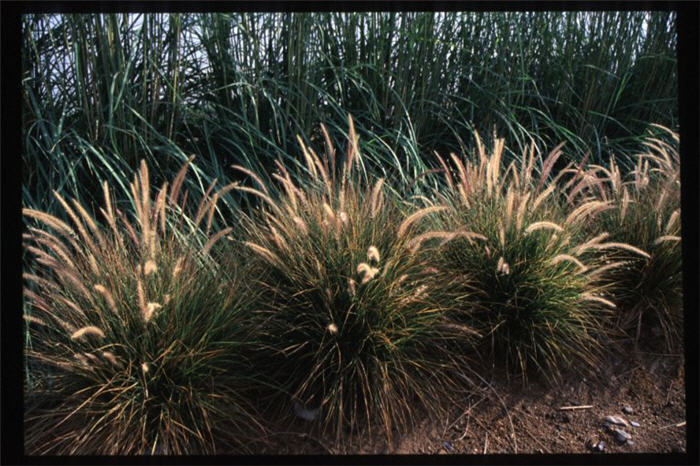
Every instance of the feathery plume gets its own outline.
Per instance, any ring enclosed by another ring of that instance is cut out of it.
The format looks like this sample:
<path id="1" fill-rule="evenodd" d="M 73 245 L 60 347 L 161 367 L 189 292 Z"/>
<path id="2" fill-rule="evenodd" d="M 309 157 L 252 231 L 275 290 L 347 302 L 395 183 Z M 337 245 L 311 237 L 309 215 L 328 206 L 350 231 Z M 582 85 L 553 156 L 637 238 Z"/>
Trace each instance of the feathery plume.
<path id="1" fill-rule="evenodd" d="M 293 220 L 299 229 L 300 230 L 305 234 L 309 232 L 305 223 L 299 216 L 294 216 Z"/>
<path id="2" fill-rule="evenodd" d="M 640 249 L 625 243 L 609 242 L 610 243 L 596 244 L 591 246 L 591 248 L 603 250 L 608 249 L 614 248 L 619 249 L 623 249 L 635 253 L 644 257 L 648 259 L 652 257 L 644 251 Z"/>
<path id="3" fill-rule="evenodd" d="M 157 273 L 158 269 L 158 268 L 155 262 L 151 259 L 149 259 L 144 265 L 143 269 L 144 271 L 144 276 L 148 276 L 154 273 Z"/>
<path id="4" fill-rule="evenodd" d="M 579 256 L 588 249 L 601 242 L 609 237 L 609 233 L 605 232 L 591 239 L 575 248 L 573 252 L 575 256 Z"/>
<path id="5" fill-rule="evenodd" d="M 137 278 L 137 290 L 139 309 L 141 310 L 142 316 L 146 321 L 147 312 L 146 301 L 142 284 L 140 278 Z"/>
<path id="6" fill-rule="evenodd" d="M 654 241 L 653 245 L 658 245 L 664 242 L 669 241 L 681 241 L 681 237 L 680 236 L 670 235 L 663 235 L 665 236 L 661 236 Z"/>
<path id="7" fill-rule="evenodd" d="M 108 304 L 111 310 L 116 313 L 117 309 L 116 304 L 110 292 L 106 288 L 106 287 L 100 284 L 95 284 L 93 289 L 99 293 L 104 297 Z"/>
<path id="8" fill-rule="evenodd" d="M 448 208 L 444 206 L 431 206 L 426 208 L 421 209 L 415 212 L 404 220 L 399 227 L 398 232 L 398 237 L 402 238 L 413 223 L 421 218 L 434 212 L 444 211 Z"/>
<path id="9" fill-rule="evenodd" d="M 375 184 L 372 191 L 370 198 L 371 218 L 375 218 L 376 214 L 381 206 L 381 188 L 384 182 L 384 178 L 380 178 Z"/>
<path id="10" fill-rule="evenodd" d="M 592 278 L 598 276 L 602 275 L 606 272 L 612 269 L 625 265 L 629 263 L 629 261 L 615 261 L 617 262 L 612 262 L 603 266 L 590 270 L 588 277 Z"/>
<path id="11" fill-rule="evenodd" d="M 368 248 L 367 255 L 368 259 L 370 262 L 375 261 L 373 262 L 379 263 L 380 259 L 380 255 L 378 250 L 375 246 L 371 246 Z"/>
<path id="12" fill-rule="evenodd" d="M 526 235 L 534 231 L 542 229 L 550 229 L 559 232 L 563 231 L 563 228 L 555 223 L 547 221 L 539 221 L 541 222 L 536 222 L 529 225 L 525 230 Z"/>
<path id="13" fill-rule="evenodd" d="M 48 226 L 68 237 L 72 237 L 76 236 L 75 232 L 65 223 L 59 219 L 53 216 L 43 212 L 27 208 L 23 208 L 22 211 L 23 215 L 36 219 Z"/>
<path id="14" fill-rule="evenodd" d="M 169 199 L 169 204 L 173 205 L 176 204 L 183 182 L 185 178 L 186 172 L 189 165 L 195 157 L 194 154 L 188 158 L 179 171 L 174 179 L 170 190 Z"/>
<path id="15" fill-rule="evenodd" d="M 182 269 L 183 268 L 184 256 L 180 256 L 177 260 L 174 269 L 173 267 L 172 277 L 174 280 L 178 276 Z"/>
<path id="16" fill-rule="evenodd" d="M 46 326 L 47 326 L 46 322 L 34 316 L 26 314 L 22 314 L 25 321 L 35 323 L 39 325 Z"/>
<path id="17" fill-rule="evenodd" d="M 503 257 L 501 256 L 498 261 L 496 270 L 498 274 L 509 275 L 510 271 L 509 264 L 505 261 Z"/>
<path id="18" fill-rule="evenodd" d="M 586 272 L 587 268 L 581 261 L 574 257 L 570 255 L 566 254 L 560 254 L 551 259 L 551 264 L 555 265 L 563 261 L 568 261 L 575 264 L 580 268 L 580 272 Z"/>
<path id="19" fill-rule="evenodd" d="M 580 296 L 582 301 L 591 301 L 600 303 L 605 305 L 613 309 L 617 307 L 614 303 L 606 299 L 599 296 L 596 296 L 589 293 L 582 293 Z"/>
<path id="20" fill-rule="evenodd" d="M 528 206 L 528 201 L 531 193 L 527 192 L 519 201 L 520 203 L 516 215 L 516 228 L 518 231 L 522 228 L 522 224 L 524 219 L 524 213 Z"/>
<path id="21" fill-rule="evenodd" d="M 552 150 L 545 160 L 543 164 L 543 169 L 537 186 L 534 192 L 539 192 L 549 174 L 557 160 L 562 154 L 561 148 L 565 145 L 565 142 L 562 142 Z"/>
<path id="22" fill-rule="evenodd" d="M 221 238 L 225 236 L 233 231 L 233 227 L 228 227 L 223 229 L 210 238 L 203 248 L 202 254 L 207 255 L 211 249 L 217 241 Z"/>
<path id="23" fill-rule="evenodd" d="M 145 319 L 146 322 L 149 322 L 150 320 L 158 309 L 162 308 L 162 305 L 158 303 L 154 302 L 148 302 L 146 306 Z"/>
<path id="24" fill-rule="evenodd" d="M 262 190 L 265 194 L 269 195 L 269 192 L 265 184 L 259 176 L 250 170 L 240 165 L 233 164 L 232 167 L 233 169 L 244 173 L 251 177 Z"/>
<path id="25" fill-rule="evenodd" d="M 415 237 L 408 241 L 407 246 L 411 253 L 415 253 L 421 246 L 423 242 L 431 239 L 440 238 L 446 241 L 453 239 L 457 235 L 453 232 L 437 231 L 431 231 L 419 235 Z"/>
<path id="26" fill-rule="evenodd" d="M 594 215 L 605 210 L 607 210 L 613 207 L 612 205 L 605 201 L 600 201 L 594 200 L 581 205 L 568 215 L 564 223 L 567 226 L 572 224 L 585 216 Z"/>
<path id="27" fill-rule="evenodd" d="M 372 279 L 379 273 L 379 269 L 371 266 L 366 263 L 360 263 L 357 268 L 357 273 L 362 275 L 363 277 L 360 284 L 364 284 Z"/>
<path id="28" fill-rule="evenodd" d="M 123 366 L 112 352 L 108 351 L 103 351 L 102 353 L 101 351 L 101 356 L 111 363 L 114 366 L 118 368 L 122 368 Z"/>
<path id="29" fill-rule="evenodd" d="M 458 171 L 460 182 L 459 191 L 465 204 L 468 204 L 468 196 L 470 192 L 467 177 L 466 169 L 464 165 L 460 159 L 452 152 L 450 155 Z M 446 171 L 448 177 L 449 175 L 449 171 Z M 450 175 L 449 181 L 451 181 L 451 177 Z"/>
<path id="30" fill-rule="evenodd" d="M 280 259 L 276 255 L 266 248 L 257 244 L 250 242 L 246 241 L 244 244 L 250 248 L 259 255 L 268 261 L 268 262 L 277 267 L 281 267 L 282 263 Z"/>
<path id="31" fill-rule="evenodd" d="M 670 216 L 664 231 L 668 234 L 671 230 L 675 224 L 680 214 L 680 209 L 676 209 Z"/>
<path id="32" fill-rule="evenodd" d="M 76 331 L 71 335 L 71 340 L 75 340 L 79 339 L 85 335 L 92 335 L 101 338 L 105 338 L 105 336 L 101 329 L 95 326 L 85 326 Z"/>
<path id="33" fill-rule="evenodd" d="M 348 278 L 348 291 L 350 295 L 354 297 L 356 294 L 356 282 L 352 278 Z"/>

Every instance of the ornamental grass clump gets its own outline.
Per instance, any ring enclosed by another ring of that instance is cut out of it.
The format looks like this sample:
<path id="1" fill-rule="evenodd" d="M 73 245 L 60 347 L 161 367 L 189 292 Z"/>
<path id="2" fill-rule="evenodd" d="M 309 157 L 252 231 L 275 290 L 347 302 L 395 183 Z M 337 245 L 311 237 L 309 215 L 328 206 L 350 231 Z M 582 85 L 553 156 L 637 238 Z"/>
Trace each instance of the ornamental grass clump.
<path id="1" fill-rule="evenodd" d="M 246 318 L 250 296 L 235 269 L 218 267 L 215 254 L 228 228 L 210 236 L 199 225 L 214 208 L 215 199 L 203 198 L 194 219 L 184 213 L 186 195 L 180 196 L 187 165 L 182 168 L 169 189 L 165 182 L 152 203 L 147 167 L 143 162 L 131 186 L 134 217 L 121 210 L 111 197 L 109 187 L 104 183 L 103 225 L 75 200 L 71 204 L 55 192 L 71 223 L 37 210 L 24 209 L 25 216 L 38 222 L 24 235 L 26 247 L 35 257 L 35 273 L 25 273 L 26 320 L 32 340 L 25 353 L 40 382 L 26 390 L 25 447 L 28 454 L 186 454 L 245 451 L 246 441 L 261 430 L 249 400 L 255 385 L 254 368 L 247 357 L 252 332 Z"/>
<path id="2" fill-rule="evenodd" d="M 325 434 L 336 440 L 360 432 L 377 432 L 391 439 L 393 430 L 409 425 L 422 406 L 434 412 L 454 391 L 455 354 L 450 350 L 454 334 L 472 334 L 469 328 L 449 322 L 435 298 L 447 285 L 422 255 L 410 253 L 421 218 L 438 209 L 429 207 L 404 217 L 397 202 L 379 179 L 372 183 L 363 180 L 355 168 L 361 163 L 351 119 L 347 157 L 341 167 L 328 137 L 326 154 L 321 157 L 302 144 L 308 174 L 295 184 L 287 169 L 278 163 L 279 173 L 272 175 L 281 183 L 283 190 L 277 197 L 254 176 L 259 189 L 242 186 L 238 188 L 258 195 L 266 204 L 248 219 L 244 243 L 257 258 L 261 270 L 257 284 L 261 289 L 263 327 L 271 358 L 264 365 L 281 389 L 280 408 L 310 421 Z"/>
<path id="3" fill-rule="evenodd" d="M 627 246 L 605 242 L 607 233 L 590 238 L 583 235 L 583 225 L 610 207 L 607 203 L 598 201 L 588 202 L 567 213 L 560 204 L 557 188 L 561 173 L 548 182 L 549 174 L 561 152 L 558 146 L 543 162 L 539 176 L 533 176 L 534 150 L 525 153 L 518 166 L 513 161 L 502 175 L 501 156 L 504 144 L 502 139 L 496 140 L 492 155 L 487 155 L 477 133 L 478 161 L 452 156 L 453 168 L 439 158 L 445 173 L 446 190 L 437 193 L 437 199 L 448 208 L 436 217 L 438 229 L 453 233 L 441 247 L 440 268 L 446 276 L 466 285 L 456 289 L 450 314 L 484 335 L 480 352 L 486 362 L 505 368 L 507 374 L 520 376 L 524 384 L 532 369 L 551 382 L 558 380 L 564 368 L 591 369 L 602 349 L 603 319 L 615 305 L 609 300 L 602 279 L 610 267 L 602 264 L 599 251 L 620 247 L 643 253 Z M 471 296 L 463 298 L 468 283 Z"/>
<path id="4" fill-rule="evenodd" d="M 590 164 L 586 175 L 595 183 L 584 183 L 583 176 L 578 177 L 570 196 L 573 205 L 581 198 L 597 198 L 614 204 L 615 208 L 602 213 L 591 227 L 608 232 L 612 241 L 627 243 L 645 251 L 648 255 L 642 256 L 623 249 L 608 252 L 606 261 L 623 263 L 608 276 L 613 299 L 618 306 L 615 321 L 617 328 L 631 335 L 637 343 L 642 335 L 649 345 L 674 352 L 681 348 L 683 333 L 682 264 L 680 202 L 680 162 L 677 147 L 678 135 L 660 126 L 671 135 L 671 141 L 651 137 L 646 140 L 647 152 L 637 155 L 635 169 L 624 177 L 612 156 L 607 167 Z M 576 189 L 585 184 L 587 189 Z"/>

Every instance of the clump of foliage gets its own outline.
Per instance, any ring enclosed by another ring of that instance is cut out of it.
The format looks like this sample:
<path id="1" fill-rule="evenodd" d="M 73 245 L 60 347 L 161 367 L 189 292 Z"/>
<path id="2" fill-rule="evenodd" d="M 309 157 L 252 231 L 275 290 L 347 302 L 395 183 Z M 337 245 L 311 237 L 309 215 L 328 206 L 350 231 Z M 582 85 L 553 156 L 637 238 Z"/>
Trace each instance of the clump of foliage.
<path id="1" fill-rule="evenodd" d="M 144 156 L 154 174 L 169 180 L 189 153 L 201 154 L 193 167 L 198 177 L 225 179 L 226 167 L 236 162 L 264 177 L 274 169 L 273 159 L 281 157 L 290 162 L 301 157 L 294 135 L 320 138 L 319 123 L 325 121 L 334 140 L 345 138 L 344 114 L 353 114 L 365 157 L 379 176 L 408 179 L 427 168 L 421 154 L 465 150 L 465 141 L 474 129 L 489 133 L 495 125 L 517 154 L 532 138 L 543 148 L 567 141 L 568 154 L 579 161 L 588 150 L 599 164 L 606 153 L 633 154 L 649 122 L 677 125 L 676 48 L 675 12 L 632 12 L 426 12 L 196 13 L 23 15 L 22 43 L 23 203 L 52 213 L 61 207 L 43 194 L 51 189 L 78 197 L 83 204 L 100 201 L 99 180 L 109 178 L 114 188 L 127 194 L 131 171 Z M 209 183 L 190 176 L 186 183 L 191 192 Z M 236 199 L 229 195 L 220 200 L 222 207 L 236 208 Z"/>
<path id="2" fill-rule="evenodd" d="M 263 337 L 271 353 L 266 366 L 283 391 L 282 406 L 318 424 L 321 431 L 338 439 L 354 432 L 380 430 L 390 439 L 393 429 L 408 426 L 421 406 L 434 411 L 455 391 L 456 354 L 450 351 L 455 336 L 473 333 L 468 327 L 451 322 L 440 307 L 437 297 L 447 285 L 423 256 L 411 252 L 417 243 L 413 233 L 420 218 L 437 209 L 432 208 L 416 211 L 406 217 L 397 202 L 383 187 L 383 178 L 369 184 L 356 170 L 361 160 L 351 119 L 347 157 L 341 167 L 328 138 L 327 151 L 322 158 L 301 143 L 306 158 L 307 180 L 305 184 L 295 184 L 283 164 L 278 164 L 279 173 L 274 174 L 284 188 L 277 201 L 259 178 L 251 173 L 260 188 L 238 187 L 261 197 L 265 205 L 246 220 L 245 244 L 258 258 L 262 270 L 256 283 L 260 288 Z"/>
<path id="3" fill-rule="evenodd" d="M 610 206 L 604 201 L 589 201 L 567 213 L 559 203 L 556 189 L 563 172 L 547 183 L 551 169 L 561 153 L 560 146 L 545 159 L 538 180 L 532 175 L 535 164 L 534 148 L 523 155 L 519 166 L 513 161 L 502 175 L 501 158 L 504 141 L 498 139 L 491 155 L 487 155 L 477 133 L 478 160 L 462 159 L 452 155 L 453 169 L 440 158 L 445 173 L 446 189 L 439 191 L 436 197 L 448 208 L 435 219 L 443 237 L 439 269 L 454 280 L 470 286 L 468 300 L 462 297 L 465 287 L 456 288 L 451 312 L 464 323 L 475 328 L 485 336 L 480 352 L 486 360 L 504 366 L 508 374 L 518 374 L 525 383 L 530 368 L 551 381 L 558 379 L 562 369 L 570 366 L 583 369 L 592 367 L 600 353 L 604 319 L 615 305 L 608 299 L 603 279 L 610 268 L 602 263 L 599 251 L 618 247 L 639 254 L 643 252 L 624 244 L 602 242 L 606 235 L 585 237 L 584 225 Z"/>
<path id="4" fill-rule="evenodd" d="M 577 178 L 569 197 L 573 204 L 580 198 L 595 198 L 614 203 L 614 208 L 602 213 L 594 225 L 596 229 L 609 233 L 610 240 L 627 243 L 648 252 L 643 258 L 624 249 L 608 253 L 607 261 L 621 263 L 609 277 L 613 299 L 618 305 L 616 323 L 619 329 L 633 333 L 637 342 L 644 331 L 646 341 L 655 346 L 653 333 L 661 334 L 666 351 L 677 350 L 681 347 L 683 331 L 682 266 L 680 203 L 680 162 L 677 147 L 679 140 L 677 134 L 663 128 L 671 136 L 670 141 L 651 137 L 645 143 L 649 151 L 638 155 L 635 169 L 625 177 L 613 157 L 606 166 L 590 165 L 585 173 Z"/>
<path id="5" fill-rule="evenodd" d="M 25 351 L 36 382 L 26 389 L 25 446 L 28 454 L 187 454 L 246 449 L 246 440 L 262 429 L 250 402 L 256 382 L 254 362 L 248 360 L 246 347 L 252 342 L 248 318 L 250 295 L 235 267 L 221 267 L 215 253 L 230 228 L 209 236 L 199 223 L 212 216 L 216 198 L 203 198 L 194 219 L 184 212 L 186 195 L 180 196 L 187 165 L 182 168 L 169 189 L 165 182 L 152 202 L 147 168 L 144 162 L 130 187 L 134 215 L 120 211 L 104 182 L 104 227 L 75 199 L 72 204 L 55 194 L 72 224 L 41 211 L 25 208 L 24 215 L 39 222 L 24 235 L 27 250 L 35 256 L 34 273 L 25 273 L 26 320 L 31 340 Z"/>

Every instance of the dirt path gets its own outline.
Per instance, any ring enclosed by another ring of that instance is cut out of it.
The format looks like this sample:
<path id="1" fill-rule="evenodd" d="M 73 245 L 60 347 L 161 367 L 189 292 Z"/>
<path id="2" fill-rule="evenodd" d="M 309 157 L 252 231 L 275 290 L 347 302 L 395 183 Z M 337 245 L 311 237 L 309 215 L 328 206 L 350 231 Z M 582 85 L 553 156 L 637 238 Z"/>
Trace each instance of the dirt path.
<path id="1" fill-rule="evenodd" d="M 654 453 L 685 452 L 685 394 L 683 361 L 680 357 L 647 353 L 620 352 L 630 356 L 607 363 L 596 381 L 570 375 L 560 386 L 552 389 L 533 383 L 525 391 L 521 387 L 491 381 L 457 407 L 445 420 L 428 417 L 413 431 L 395 440 L 391 446 L 378 439 L 362 439 L 342 447 L 332 447 L 319 440 L 297 434 L 275 448 L 275 453 L 282 454 L 440 454 L 527 453 Z M 628 425 L 606 427 L 604 421 L 605 416 L 619 416 Z M 623 443 L 617 440 L 612 428 L 618 428 L 631 436 L 630 440 Z M 565 406 L 590 406 L 590 408 L 560 410 Z"/>

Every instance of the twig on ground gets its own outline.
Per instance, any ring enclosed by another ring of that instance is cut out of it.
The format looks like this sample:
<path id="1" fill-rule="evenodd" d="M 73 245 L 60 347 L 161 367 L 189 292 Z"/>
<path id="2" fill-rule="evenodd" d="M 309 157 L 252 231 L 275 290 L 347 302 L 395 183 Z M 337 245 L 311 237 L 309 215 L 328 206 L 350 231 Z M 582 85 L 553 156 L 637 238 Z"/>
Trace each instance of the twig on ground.
<path id="1" fill-rule="evenodd" d="M 483 452 L 484 456 L 486 454 L 488 445 L 488 432 L 486 432 L 484 447 Z"/>
<path id="2" fill-rule="evenodd" d="M 664 426 L 659 428 L 658 430 L 661 430 L 674 427 L 682 427 L 686 425 L 686 421 L 682 421 L 682 422 L 677 423 Z"/>
<path id="3" fill-rule="evenodd" d="M 581 405 L 577 406 L 568 406 L 560 407 L 559 410 L 571 410 L 588 409 L 593 408 L 593 405 Z"/>
<path id="4" fill-rule="evenodd" d="M 463 434 L 457 441 L 460 441 L 468 434 L 470 422 L 471 421 L 471 417 L 470 415 L 467 419 L 467 424 L 465 430 Z"/>

